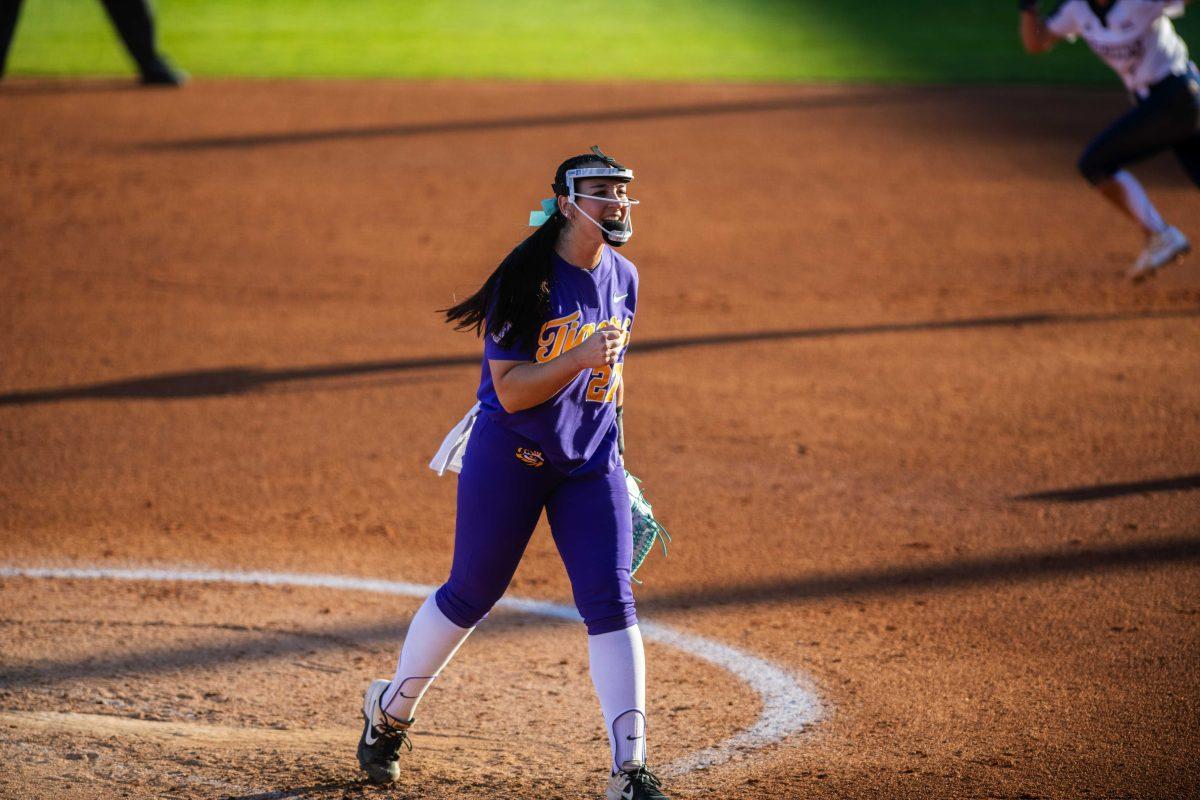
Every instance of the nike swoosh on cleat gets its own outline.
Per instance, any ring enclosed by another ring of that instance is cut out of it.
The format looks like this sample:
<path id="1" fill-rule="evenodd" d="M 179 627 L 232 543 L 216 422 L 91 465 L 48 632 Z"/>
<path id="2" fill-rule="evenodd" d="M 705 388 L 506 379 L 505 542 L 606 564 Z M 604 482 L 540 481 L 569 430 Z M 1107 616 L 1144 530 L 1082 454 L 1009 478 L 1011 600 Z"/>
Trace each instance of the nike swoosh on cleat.
<path id="1" fill-rule="evenodd" d="M 636 736 L 628 736 L 627 734 L 626 739 L 629 741 L 634 741 L 643 738 L 643 736 L 642 735 Z"/>

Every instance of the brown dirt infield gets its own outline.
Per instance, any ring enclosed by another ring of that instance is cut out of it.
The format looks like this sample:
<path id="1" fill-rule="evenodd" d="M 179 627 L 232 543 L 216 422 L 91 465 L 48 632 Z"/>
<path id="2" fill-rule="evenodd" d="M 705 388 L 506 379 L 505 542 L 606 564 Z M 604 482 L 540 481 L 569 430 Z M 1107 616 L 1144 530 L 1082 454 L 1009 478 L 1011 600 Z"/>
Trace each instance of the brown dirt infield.
<path id="1" fill-rule="evenodd" d="M 1045 88 L 928 88 L 201 81 L 181 92 L 132 90 L 116 84 L 15 82 L 0 85 L 0 565 L 201 566 L 332 573 L 436 584 L 449 566 L 454 483 L 424 469 L 443 432 L 469 404 L 478 374 L 476 341 L 447 329 L 433 311 L 473 288 L 515 241 L 559 159 L 597 142 L 637 169 L 636 237 L 626 251 L 642 270 L 642 306 L 627 372 L 629 460 L 677 541 L 666 562 L 655 556 L 638 591 L 642 616 L 734 645 L 812 679 L 827 707 L 823 722 L 782 743 L 670 781 L 677 798 L 1197 797 L 1200 707 L 1200 258 L 1134 288 L 1120 279 L 1139 237 L 1072 172 L 1083 142 L 1123 106 L 1117 92 Z M 0 797 L 594 797 L 600 792 L 605 752 L 579 626 L 502 613 L 484 625 L 427 699 L 404 781 L 389 791 L 359 784 L 353 754 L 361 690 L 369 678 L 388 674 L 413 601 L 316 589 L 13 579 L 0 584 Z M 743 730 L 758 714 L 755 696 L 726 673 L 670 649 L 650 647 L 651 754 L 664 762 Z M 1166 215 L 1200 241 L 1200 196 L 1165 158 L 1138 170 Z M 570 590 L 548 535 L 538 532 L 511 592 L 566 603 Z"/>

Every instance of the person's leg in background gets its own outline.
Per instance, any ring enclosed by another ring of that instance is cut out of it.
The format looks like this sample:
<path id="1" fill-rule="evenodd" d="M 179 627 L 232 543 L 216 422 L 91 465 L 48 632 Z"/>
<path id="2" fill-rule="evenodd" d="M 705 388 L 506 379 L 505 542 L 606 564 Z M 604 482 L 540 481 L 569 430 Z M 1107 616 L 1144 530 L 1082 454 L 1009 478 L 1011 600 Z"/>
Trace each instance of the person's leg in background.
<path id="1" fill-rule="evenodd" d="M 1139 226 L 1146 238 L 1146 245 L 1128 272 L 1130 278 L 1138 282 L 1189 251 L 1190 246 L 1182 232 L 1166 223 L 1138 180 L 1125 167 L 1174 145 L 1188 137 L 1195 127 L 1194 109 L 1181 91 L 1183 79 L 1165 79 L 1152 90 L 1151 94 L 1098 135 L 1085 149 L 1078 162 L 1079 171 L 1104 197 Z"/>
<path id="2" fill-rule="evenodd" d="M 4 0 L 0 5 L 0 79 L 5 73 L 7 57 L 14 34 L 21 7 L 21 0 Z"/>
<path id="3" fill-rule="evenodd" d="M 143 84 L 154 86 L 181 86 L 187 77 L 171 65 L 158 50 L 154 16 L 147 0 L 101 0 L 115 28 L 137 66 Z"/>
<path id="4" fill-rule="evenodd" d="M 1196 110 L 1195 132 L 1189 137 L 1175 146 L 1174 151 L 1178 160 L 1185 172 L 1196 187 L 1200 189 L 1200 72 L 1192 68 L 1186 77 L 1187 87 L 1193 106 Z"/>

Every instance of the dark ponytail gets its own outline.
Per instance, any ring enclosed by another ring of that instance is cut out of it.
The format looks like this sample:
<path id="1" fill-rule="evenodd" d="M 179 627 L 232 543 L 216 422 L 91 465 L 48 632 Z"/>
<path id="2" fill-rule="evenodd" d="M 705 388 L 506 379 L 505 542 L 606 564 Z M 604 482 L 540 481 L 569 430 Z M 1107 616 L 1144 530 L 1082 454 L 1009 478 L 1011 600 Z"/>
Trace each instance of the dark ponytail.
<path id="1" fill-rule="evenodd" d="M 534 346 L 542 324 L 550 311 L 550 285 L 552 277 L 554 249 L 566 219 L 557 208 L 549 219 L 510 252 L 475 294 L 450 308 L 441 310 L 447 322 L 455 323 L 456 330 L 473 329 L 477 335 L 484 334 L 492 336 L 501 347 Z"/>

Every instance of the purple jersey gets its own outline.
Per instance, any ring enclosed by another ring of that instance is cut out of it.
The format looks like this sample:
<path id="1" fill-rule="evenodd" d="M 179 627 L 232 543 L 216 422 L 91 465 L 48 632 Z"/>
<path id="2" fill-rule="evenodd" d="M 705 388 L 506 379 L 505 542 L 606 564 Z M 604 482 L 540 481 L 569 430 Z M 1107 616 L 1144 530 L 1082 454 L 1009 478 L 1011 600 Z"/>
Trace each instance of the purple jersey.
<path id="1" fill-rule="evenodd" d="M 634 264 L 605 245 L 598 265 L 591 271 L 576 267 L 554 255 L 550 300 L 550 317 L 542 324 L 535 347 L 502 348 L 492 336 L 485 336 L 484 358 L 478 396 L 482 412 L 496 424 L 537 444 L 547 461 L 566 473 L 584 472 L 614 460 L 616 447 L 615 402 L 623 370 L 624 348 L 614 366 L 582 371 L 557 394 L 535 407 L 508 414 L 500 404 L 493 385 L 488 360 L 549 362 L 587 339 L 602 322 L 629 331 L 633 323 L 639 277 Z"/>

